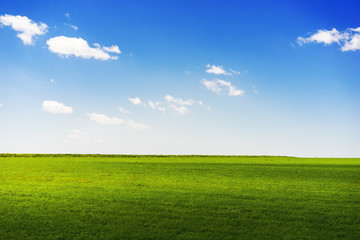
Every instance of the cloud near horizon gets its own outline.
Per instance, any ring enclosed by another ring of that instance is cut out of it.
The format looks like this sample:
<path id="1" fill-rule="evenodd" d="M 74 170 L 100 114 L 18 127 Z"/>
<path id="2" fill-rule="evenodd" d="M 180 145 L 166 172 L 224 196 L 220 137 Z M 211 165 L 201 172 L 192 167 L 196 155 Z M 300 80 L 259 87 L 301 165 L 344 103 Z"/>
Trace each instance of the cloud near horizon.
<path id="1" fill-rule="evenodd" d="M 147 129 L 150 127 L 147 124 L 141 123 L 136 122 L 132 120 L 129 120 L 124 123 L 132 128 L 142 130 Z"/>
<path id="2" fill-rule="evenodd" d="M 317 32 L 306 38 L 302 37 L 298 37 L 297 40 L 298 43 L 301 47 L 304 43 L 305 44 L 313 42 L 320 43 L 324 43 L 325 46 L 334 43 L 338 44 L 343 52 L 346 51 L 353 51 L 360 50 L 360 27 L 356 28 L 349 28 L 344 31 L 340 32 L 335 28 L 331 30 L 317 30 Z"/>
<path id="3" fill-rule="evenodd" d="M 124 122 L 124 120 L 116 117 L 109 117 L 106 115 L 102 114 L 98 114 L 94 112 L 95 113 L 88 113 L 87 116 L 89 116 L 90 119 L 100 124 L 105 125 L 116 125 L 123 124 Z"/>
<path id="4" fill-rule="evenodd" d="M 73 112 L 73 108 L 69 106 L 66 106 L 62 103 L 56 101 L 46 100 L 44 102 L 43 100 L 42 106 L 44 111 L 54 114 L 72 114 Z"/>
<path id="5" fill-rule="evenodd" d="M 99 139 L 89 136 L 88 134 L 81 131 L 77 129 L 75 129 L 71 131 L 67 136 L 68 139 L 79 141 L 87 143 L 94 142 L 92 143 L 97 143 L 101 142 L 101 139 Z"/>
<path id="6" fill-rule="evenodd" d="M 112 56 L 101 48 L 100 45 L 94 45 L 97 47 L 95 48 L 90 47 L 87 41 L 81 38 L 75 38 L 63 36 L 58 36 L 50 39 L 46 42 L 50 51 L 67 58 L 72 55 L 76 57 L 87 59 L 93 58 L 99 60 L 110 60 L 108 59 L 117 60 L 119 56 Z"/>
<path id="7" fill-rule="evenodd" d="M 119 125 L 124 124 L 132 128 L 142 130 L 149 128 L 149 127 L 147 124 L 135 122 L 136 121 L 130 120 L 126 121 L 122 119 L 115 117 L 110 117 L 106 115 L 102 114 L 100 114 L 93 112 L 95 113 L 89 113 L 87 114 L 91 120 L 92 120 L 102 125 Z"/>
<path id="8" fill-rule="evenodd" d="M 201 100 L 197 101 L 190 99 L 185 100 L 181 98 L 177 98 L 167 94 L 164 98 L 165 102 L 159 101 L 154 101 L 150 100 L 146 102 L 143 103 L 142 106 L 151 108 L 151 109 L 160 111 L 164 113 L 170 111 L 168 110 L 172 110 L 174 113 L 182 115 L 187 113 L 190 112 L 190 107 L 195 106 L 193 105 L 198 105 L 205 108 L 209 111 L 211 111 L 211 107 L 204 104 Z"/>
<path id="9" fill-rule="evenodd" d="M 42 35 L 46 33 L 48 28 L 46 24 L 41 22 L 37 23 L 25 16 L 16 15 L 10 15 L 6 14 L 0 16 L 0 22 L 2 25 L 11 27 L 14 30 L 18 32 L 17 37 L 21 39 L 25 45 L 34 45 L 33 38 L 37 35 Z"/>

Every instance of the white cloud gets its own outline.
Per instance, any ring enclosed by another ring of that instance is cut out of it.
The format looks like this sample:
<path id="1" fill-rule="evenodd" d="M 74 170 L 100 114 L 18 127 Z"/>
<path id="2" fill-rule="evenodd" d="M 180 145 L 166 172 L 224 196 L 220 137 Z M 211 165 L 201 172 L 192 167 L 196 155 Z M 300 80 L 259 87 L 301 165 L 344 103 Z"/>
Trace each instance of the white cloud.
<path id="1" fill-rule="evenodd" d="M 232 69 L 229 69 L 231 73 L 232 73 L 236 75 L 240 75 L 240 72 Z"/>
<path id="2" fill-rule="evenodd" d="M 132 120 L 125 121 L 122 119 L 115 117 L 110 117 L 103 114 L 91 113 L 86 114 L 90 117 L 90 119 L 100 124 L 105 125 L 116 125 L 125 124 L 130 127 L 136 129 L 145 129 L 149 128 L 148 125 L 147 125 L 143 123 L 139 123 Z"/>
<path id="3" fill-rule="evenodd" d="M 78 27 L 77 26 L 65 23 L 65 25 L 70 27 L 77 31 L 78 29 Z"/>
<path id="4" fill-rule="evenodd" d="M 0 107 L 4 106 L 2 105 L 4 104 L 0 104 Z"/>
<path id="5" fill-rule="evenodd" d="M 184 114 L 190 111 L 189 107 L 191 107 L 198 104 L 200 106 L 209 109 L 207 110 L 211 109 L 201 101 L 196 101 L 192 99 L 187 99 L 185 100 L 181 98 L 176 98 L 170 95 L 167 95 L 163 98 L 165 99 L 165 103 L 160 101 L 148 101 L 143 103 L 139 98 L 129 98 L 130 101 L 134 104 L 142 104 L 142 106 L 151 108 L 152 109 L 160 111 L 164 113 L 168 111 L 169 109 L 173 111 L 178 114 Z"/>
<path id="6" fill-rule="evenodd" d="M 207 64 L 206 67 L 209 68 L 205 70 L 205 72 L 219 75 L 221 74 L 226 75 L 232 75 L 231 73 L 224 70 L 223 66 L 217 65 L 219 66 Z"/>
<path id="7" fill-rule="evenodd" d="M 339 44 L 341 39 L 345 38 L 344 37 L 343 35 L 338 32 L 334 27 L 333 29 L 329 31 L 327 30 L 318 30 L 317 33 L 314 34 L 307 38 L 299 37 L 298 36 L 298 41 L 299 45 L 302 45 L 304 43 L 315 42 L 319 43 L 323 43 L 326 45 L 330 44 L 335 42 Z"/>
<path id="8" fill-rule="evenodd" d="M 164 112 L 167 110 L 163 107 L 161 107 L 162 103 L 158 101 L 154 102 L 152 101 L 148 101 L 148 106 L 149 104 L 150 108 Z"/>
<path id="9" fill-rule="evenodd" d="M 132 120 L 128 120 L 127 122 L 126 120 L 126 125 L 130 126 L 131 128 L 138 129 L 142 130 L 145 129 L 149 128 L 149 126 L 143 123 L 138 123 Z"/>
<path id="10" fill-rule="evenodd" d="M 300 46 L 304 44 L 313 42 L 320 43 L 324 43 L 324 45 L 328 45 L 334 43 L 336 43 L 341 46 L 341 50 L 344 51 L 353 51 L 360 50 L 360 27 L 356 28 L 349 28 L 344 31 L 340 32 L 335 28 L 331 30 L 317 30 L 317 32 L 309 37 L 306 38 L 302 37 L 298 37 L 297 41 Z"/>
<path id="11" fill-rule="evenodd" d="M 153 109 L 156 109 L 157 106 L 161 104 L 161 102 L 156 102 L 148 101 L 148 105 Z"/>
<path id="12" fill-rule="evenodd" d="M 242 96 L 244 95 L 244 91 L 239 89 L 236 89 L 236 87 L 231 85 L 229 87 L 229 91 L 228 95 L 231 96 Z"/>
<path id="13" fill-rule="evenodd" d="M 342 51 L 353 51 L 360 50 L 360 34 L 354 34 L 351 39 L 351 40 L 348 41 L 341 47 Z"/>
<path id="14" fill-rule="evenodd" d="M 15 15 L 17 16 L 11 15 L 6 14 L 1 16 L 0 17 L 0 23 L 6 26 L 9 26 L 19 33 L 17 35 L 23 42 L 26 45 L 32 45 L 34 44 L 33 39 L 34 36 L 38 35 L 42 35 L 46 33 L 47 31 L 48 26 L 44 23 L 36 23 L 27 17 L 25 16 Z"/>
<path id="15" fill-rule="evenodd" d="M 219 84 L 218 84 L 216 80 L 210 81 L 209 81 L 205 79 L 201 82 L 206 86 L 206 88 L 218 94 L 220 94 L 220 93 L 222 89 Z"/>
<path id="16" fill-rule="evenodd" d="M 242 96 L 244 95 L 244 91 L 236 88 L 236 87 L 231 84 L 231 82 L 222 80 L 220 79 L 215 79 L 211 81 L 209 80 L 203 79 L 202 82 L 205 85 L 207 89 L 212 91 L 218 94 L 220 94 L 224 91 L 226 95 L 233 96 Z"/>
<path id="17" fill-rule="evenodd" d="M 83 58 L 88 59 L 92 58 L 100 60 L 118 59 L 118 56 L 112 56 L 100 48 L 93 48 L 88 45 L 87 41 L 81 38 L 72 38 L 63 36 L 59 36 L 50 39 L 46 42 L 50 51 L 58 54 L 61 56 L 68 57 L 72 55 Z"/>
<path id="18" fill-rule="evenodd" d="M 118 46 L 117 45 L 113 45 L 109 47 L 104 46 L 102 47 L 101 46 L 99 43 L 94 43 L 93 45 L 98 48 L 102 48 L 102 49 L 107 52 L 110 52 L 120 54 L 122 53 Z"/>
<path id="19" fill-rule="evenodd" d="M 195 102 L 195 101 L 191 99 L 185 100 L 184 100 L 180 98 L 175 98 L 169 95 L 166 95 L 164 98 L 167 102 L 176 104 L 181 105 L 185 105 L 190 106 L 194 104 Z"/>
<path id="20" fill-rule="evenodd" d="M 113 45 L 110 47 L 103 46 L 103 50 L 109 52 L 120 54 L 121 54 L 121 52 L 118 46 L 117 45 Z"/>
<path id="21" fill-rule="evenodd" d="M 119 106 L 118 109 L 121 113 L 128 114 L 130 114 L 130 111 L 126 109 Z"/>
<path id="22" fill-rule="evenodd" d="M 130 97 L 127 99 L 135 105 L 141 104 L 141 99 L 137 97 L 135 98 L 130 98 Z"/>
<path id="23" fill-rule="evenodd" d="M 163 98 L 168 102 L 168 107 L 174 111 L 179 114 L 184 114 L 188 112 L 189 112 L 189 109 L 185 106 L 191 106 L 197 102 L 191 99 L 185 100 L 184 100 L 180 98 L 174 98 L 173 96 L 167 95 Z"/>
<path id="24" fill-rule="evenodd" d="M 73 112 L 73 108 L 69 106 L 66 106 L 62 103 L 56 102 L 58 101 L 53 101 L 45 100 L 42 104 L 43 110 L 50 113 L 55 114 L 72 114 Z"/>
<path id="25" fill-rule="evenodd" d="M 190 111 L 189 110 L 187 107 L 183 106 L 179 106 L 174 104 L 170 104 L 169 107 L 169 108 L 173 110 L 177 113 L 182 114 L 184 114 Z"/>
<path id="26" fill-rule="evenodd" d="M 54 83 L 55 81 L 52 77 L 50 80 L 51 83 Z"/>
<path id="27" fill-rule="evenodd" d="M 90 119 L 100 124 L 105 125 L 118 125 L 124 123 L 124 120 L 116 117 L 109 117 L 103 114 L 91 113 L 86 114 L 90 117 Z"/>

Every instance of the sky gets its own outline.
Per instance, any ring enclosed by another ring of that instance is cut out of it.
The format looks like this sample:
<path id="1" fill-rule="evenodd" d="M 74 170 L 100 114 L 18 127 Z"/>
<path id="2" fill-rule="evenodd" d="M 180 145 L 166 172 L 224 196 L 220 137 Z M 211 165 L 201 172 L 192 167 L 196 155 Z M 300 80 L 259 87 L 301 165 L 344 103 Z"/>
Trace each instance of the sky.
<path id="1" fill-rule="evenodd" d="M 137 1 L 30 1 L 1 1 L 0 21 L 0 153 L 83 153 L 138 154 L 273 155 L 308 157 L 360 157 L 360 26 L 360 1 Z"/>

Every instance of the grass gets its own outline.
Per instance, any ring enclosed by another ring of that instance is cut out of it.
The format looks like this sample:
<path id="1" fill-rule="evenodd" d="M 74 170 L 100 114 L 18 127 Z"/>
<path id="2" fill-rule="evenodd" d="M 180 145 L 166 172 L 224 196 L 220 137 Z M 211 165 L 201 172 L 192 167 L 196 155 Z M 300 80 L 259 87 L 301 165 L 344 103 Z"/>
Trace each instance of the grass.
<path id="1" fill-rule="evenodd" d="M 27 155 L 1 154 L 0 159 L 0 239 L 327 239 L 360 239 L 360 159 L 320 159 L 281 157 L 174 156 L 59 155 Z"/>

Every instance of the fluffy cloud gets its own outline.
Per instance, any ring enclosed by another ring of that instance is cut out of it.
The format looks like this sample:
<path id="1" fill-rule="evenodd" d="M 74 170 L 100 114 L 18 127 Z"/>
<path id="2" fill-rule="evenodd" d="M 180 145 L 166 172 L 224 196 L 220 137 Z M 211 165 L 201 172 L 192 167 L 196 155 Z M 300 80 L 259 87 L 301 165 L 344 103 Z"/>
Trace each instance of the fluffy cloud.
<path id="1" fill-rule="evenodd" d="M 130 97 L 127 99 L 135 105 L 141 104 L 141 99 L 137 97 L 135 98 L 130 98 Z"/>
<path id="2" fill-rule="evenodd" d="M 327 30 L 318 30 L 317 33 L 314 34 L 307 38 L 299 37 L 298 38 L 298 43 L 301 45 L 305 43 L 314 42 L 320 43 L 324 43 L 325 45 L 330 44 L 335 42 L 339 44 L 340 42 L 340 40 L 344 39 L 345 36 L 344 36 L 338 32 L 334 27 L 333 29 L 329 31 Z"/>
<path id="3" fill-rule="evenodd" d="M 50 113 L 55 114 L 72 114 L 73 112 L 73 108 L 68 106 L 66 106 L 62 103 L 60 103 L 56 101 L 51 101 L 45 100 L 42 104 L 43 110 Z"/>
<path id="4" fill-rule="evenodd" d="M 105 125 L 116 125 L 123 124 L 125 120 L 114 117 L 109 117 L 103 114 L 91 113 L 86 114 L 90 117 L 90 119 L 100 124 Z"/>
<path id="5" fill-rule="evenodd" d="M 121 52 L 118 46 L 117 45 L 113 45 L 110 47 L 103 46 L 103 50 L 105 50 L 105 51 L 114 53 L 121 54 Z"/>
<path id="6" fill-rule="evenodd" d="M 222 67 L 224 66 L 217 65 L 219 66 L 213 65 L 208 64 L 208 65 L 205 66 L 209 69 L 204 70 L 206 71 L 204 72 L 220 75 L 231 75 L 235 74 L 238 75 L 241 73 L 238 71 L 230 69 L 230 72 L 224 71 L 226 70 Z"/>
<path id="7" fill-rule="evenodd" d="M 231 82 L 222 80 L 220 79 L 215 79 L 211 81 L 209 80 L 203 79 L 202 82 L 206 87 L 208 89 L 218 94 L 220 94 L 223 92 L 228 95 L 231 96 L 242 96 L 244 95 L 244 91 L 236 88 L 236 87 L 231 84 Z"/>
<path id="8" fill-rule="evenodd" d="M 360 26 L 359 28 L 353 29 L 350 30 L 357 33 L 353 34 L 351 38 L 347 41 L 345 43 L 342 47 L 342 51 L 353 51 L 360 50 Z"/>
<path id="9" fill-rule="evenodd" d="M 154 102 L 152 101 L 148 101 L 148 106 L 149 104 L 150 108 L 164 112 L 167 110 L 163 107 L 161 107 L 162 103 L 158 101 Z"/>
<path id="10" fill-rule="evenodd" d="M 231 96 L 242 96 L 244 95 L 244 91 L 236 88 L 235 86 L 229 85 L 229 90 L 228 95 Z"/>
<path id="11" fill-rule="evenodd" d="M 185 106 L 191 106 L 197 102 L 191 99 L 185 100 L 184 100 L 180 98 L 174 98 L 173 96 L 167 95 L 163 98 L 167 101 L 168 105 L 168 107 L 174 111 L 179 114 L 184 114 L 188 112 L 190 110 Z"/>
<path id="12" fill-rule="evenodd" d="M 1 16 L 0 17 L 0 23 L 3 25 L 8 26 L 12 28 L 16 31 L 19 32 L 17 35 L 23 42 L 26 45 L 33 45 L 33 37 L 37 35 L 42 35 L 46 33 L 47 31 L 48 26 L 44 23 L 36 23 L 27 17 L 25 16 L 15 15 L 17 16 L 11 15 L 6 14 Z"/>
<path id="13" fill-rule="evenodd" d="M 119 106 L 118 109 L 121 113 L 128 114 L 130 114 L 130 111 L 126 109 Z"/>
<path id="14" fill-rule="evenodd" d="M 47 41 L 48 49 L 52 52 L 59 54 L 61 56 L 68 57 L 72 55 L 83 58 L 88 59 L 92 58 L 100 60 L 118 59 L 118 56 L 113 56 L 109 55 L 106 51 L 99 47 L 94 48 L 90 47 L 86 40 L 79 38 L 74 38 L 62 36 L 58 36 L 53 38 L 52 38 Z"/>
<path id="15" fill-rule="evenodd" d="M 359 27 L 355 29 L 353 28 L 349 28 L 344 31 L 340 32 L 335 28 L 331 30 L 318 30 L 317 32 L 306 38 L 302 37 L 298 37 L 297 41 L 300 46 L 304 44 L 313 42 L 320 43 L 325 43 L 323 44 L 328 45 L 334 43 L 335 43 L 341 46 L 341 50 L 344 51 L 353 51 L 360 50 L 360 27 Z"/>

